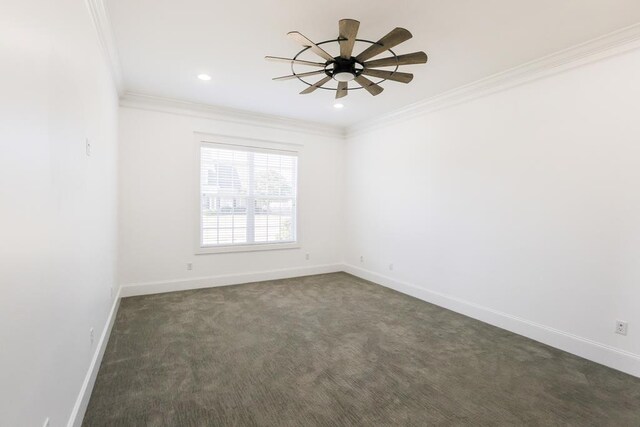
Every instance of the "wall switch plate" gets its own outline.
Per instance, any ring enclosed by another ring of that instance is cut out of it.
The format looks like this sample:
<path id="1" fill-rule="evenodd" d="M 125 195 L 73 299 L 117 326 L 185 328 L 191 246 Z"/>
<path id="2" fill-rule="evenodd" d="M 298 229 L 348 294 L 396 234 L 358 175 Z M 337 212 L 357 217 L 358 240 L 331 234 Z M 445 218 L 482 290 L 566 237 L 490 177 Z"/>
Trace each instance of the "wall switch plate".
<path id="1" fill-rule="evenodd" d="M 89 138 L 85 138 L 85 146 L 86 154 L 87 156 L 91 156 L 91 144 L 89 140 Z"/>
<path id="2" fill-rule="evenodd" d="M 305 259 L 308 260 L 310 259 L 310 254 L 307 253 L 305 256 Z"/>
<path id="3" fill-rule="evenodd" d="M 193 264 L 191 263 L 187 263 L 186 265 L 186 269 L 190 271 L 193 270 Z"/>
<path id="4" fill-rule="evenodd" d="M 360 263 L 363 263 L 364 262 L 364 258 L 361 254 L 360 259 Z"/>
<path id="5" fill-rule="evenodd" d="M 616 325 L 615 332 L 618 334 L 623 335 L 627 335 L 628 323 L 625 321 L 620 320 L 616 320 Z"/>

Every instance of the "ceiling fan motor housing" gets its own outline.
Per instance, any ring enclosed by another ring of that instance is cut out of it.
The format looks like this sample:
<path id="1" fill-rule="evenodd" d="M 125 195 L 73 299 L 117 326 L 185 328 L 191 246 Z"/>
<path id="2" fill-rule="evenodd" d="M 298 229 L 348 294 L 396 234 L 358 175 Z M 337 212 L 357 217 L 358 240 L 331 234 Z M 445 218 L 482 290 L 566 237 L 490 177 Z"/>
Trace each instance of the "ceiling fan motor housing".
<path id="1" fill-rule="evenodd" d="M 352 56 L 348 59 L 337 57 L 333 59 L 335 60 L 329 62 L 328 66 L 333 64 L 333 69 L 325 69 L 326 73 L 330 76 L 335 80 L 341 82 L 346 82 L 351 81 L 357 76 L 361 73 L 362 69 L 358 70 L 356 67 L 357 61 Z"/>

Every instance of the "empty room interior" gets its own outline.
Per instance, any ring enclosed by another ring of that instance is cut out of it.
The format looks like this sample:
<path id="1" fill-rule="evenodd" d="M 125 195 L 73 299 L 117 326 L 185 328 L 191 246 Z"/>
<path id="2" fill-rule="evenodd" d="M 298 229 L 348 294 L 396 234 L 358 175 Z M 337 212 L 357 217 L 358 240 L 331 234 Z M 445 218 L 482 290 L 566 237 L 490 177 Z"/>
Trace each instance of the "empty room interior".
<path id="1" fill-rule="evenodd" d="M 203 0 L 2 0 L 0 14 L 0 427 L 156 426 L 640 426 L 640 2 L 636 0 L 361 0 L 314 2 L 306 0 L 235 1 Z"/>

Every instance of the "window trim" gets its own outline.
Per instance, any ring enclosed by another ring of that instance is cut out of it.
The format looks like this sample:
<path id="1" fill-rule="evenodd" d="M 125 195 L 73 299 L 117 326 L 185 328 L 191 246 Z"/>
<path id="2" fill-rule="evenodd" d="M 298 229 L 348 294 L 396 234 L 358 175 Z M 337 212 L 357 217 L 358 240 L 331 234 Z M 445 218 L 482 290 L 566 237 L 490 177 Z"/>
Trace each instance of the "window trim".
<path id="1" fill-rule="evenodd" d="M 299 197 L 301 150 L 302 144 L 288 143 L 248 138 L 242 138 L 224 135 L 217 135 L 198 132 L 194 132 L 195 140 L 196 163 L 193 186 L 196 211 L 195 232 L 195 255 L 262 251 L 271 250 L 278 250 L 297 249 L 301 248 L 300 196 Z M 289 152 L 297 157 L 296 190 L 295 217 L 295 232 L 296 240 L 284 242 L 241 244 L 206 246 L 201 245 L 202 216 L 201 209 L 201 184 L 200 180 L 201 160 L 201 147 L 205 144 L 227 145 L 234 149 L 240 150 L 269 152 L 270 151 Z"/>

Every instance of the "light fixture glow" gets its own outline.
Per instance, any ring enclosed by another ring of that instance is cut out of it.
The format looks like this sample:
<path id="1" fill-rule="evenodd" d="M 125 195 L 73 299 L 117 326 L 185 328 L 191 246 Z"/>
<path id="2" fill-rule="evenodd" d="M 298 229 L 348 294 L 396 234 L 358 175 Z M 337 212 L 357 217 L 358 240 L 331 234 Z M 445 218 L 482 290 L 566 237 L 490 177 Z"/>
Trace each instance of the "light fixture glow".
<path id="1" fill-rule="evenodd" d="M 345 106 L 344 105 L 340 103 L 336 103 L 335 105 L 334 103 L 334 108 L 339 109 L 341 109 Z"/>
<path id="2" fill-rule="evenodd" d="M 338 72 L 333 75 L 333 78 L 337 81 L 341 82 L 345 82 L 352 81 L 355 77 L 354 73 L 348 72 Z"/>
<path id="3" fill-rule="evenodd" d="M 199 80 L 207 81 L 211 80 L 211 76 L 210 76 L 206 74 L 200 74 L 197 76 Z"/>

